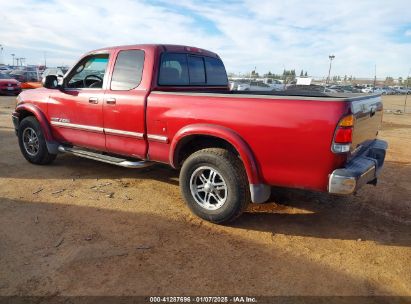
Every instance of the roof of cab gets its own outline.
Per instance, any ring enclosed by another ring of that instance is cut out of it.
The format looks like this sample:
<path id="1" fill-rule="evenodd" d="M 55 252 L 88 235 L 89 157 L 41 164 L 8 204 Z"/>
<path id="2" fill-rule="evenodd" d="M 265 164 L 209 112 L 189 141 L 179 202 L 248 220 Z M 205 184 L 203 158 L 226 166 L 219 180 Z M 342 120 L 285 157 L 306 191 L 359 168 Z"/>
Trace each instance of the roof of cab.
<path id="1" fill-rule="evenodd" d="M 120 50 L 137 49 L 141 49 L 149 51 L 151 50 L 153 51 L 160 48 L 162 51 L 190 53 L 200 55 L 204 55 L 212 57 L 219 58 L 219 57 L 216 53 L 203 49 L 196 47 L 182 45 L 162 44 L 136 44 L 134 45 L 130 45 L 114 46 L 102 48 L 87 52 L 87 54 L 99 53 L 110 50 Z"/>

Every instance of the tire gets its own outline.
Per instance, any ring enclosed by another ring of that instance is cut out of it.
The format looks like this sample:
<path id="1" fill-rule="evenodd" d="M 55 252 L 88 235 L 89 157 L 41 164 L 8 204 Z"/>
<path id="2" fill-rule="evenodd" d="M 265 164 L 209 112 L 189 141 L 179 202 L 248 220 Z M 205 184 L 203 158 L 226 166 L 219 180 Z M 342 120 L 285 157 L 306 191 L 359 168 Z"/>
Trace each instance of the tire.
<path id="1" fill-rule="evenodd" d="M 57 155 L 49 153 L 47 147 L 45 139 L 39 123 L 35 117 L 30 116 L 23 119 L 19 125 L 18 130 L 18 139 L 21 152 L 27 161 L 34 164 L 40 165 L 44 165 L 49 164 L 54 161 Z M 29 138 L 33 139 L 30 142 Z"/>
<path id="2" fill-rule="evenodd" d="M 224 149 L 216 148 L 207 148 L 196 152 L 189 156 L 185 161 L 180 172 L 180 186 L 182 194 L 188 206 L 192 212 L 201 218 L 208 221 L 221 224 L 231 222 L 241 215 L 250 201 L 250 195 L 247 177 L 241 160 L 232 153 Z"/>

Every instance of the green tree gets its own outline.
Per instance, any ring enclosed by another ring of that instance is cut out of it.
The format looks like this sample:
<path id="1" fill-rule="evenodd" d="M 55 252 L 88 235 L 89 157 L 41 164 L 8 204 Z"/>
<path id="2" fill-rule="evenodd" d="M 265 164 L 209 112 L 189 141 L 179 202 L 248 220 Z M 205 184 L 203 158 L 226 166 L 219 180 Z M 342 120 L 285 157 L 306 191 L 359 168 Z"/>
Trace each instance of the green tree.
<path id="1" fill-rule="evenodd" d="M 394 80 L 393 77 L 388 76 L 388 78 L 387 76 L 384 82 L 385 85 L 389 86 L 394 84 Z"/>

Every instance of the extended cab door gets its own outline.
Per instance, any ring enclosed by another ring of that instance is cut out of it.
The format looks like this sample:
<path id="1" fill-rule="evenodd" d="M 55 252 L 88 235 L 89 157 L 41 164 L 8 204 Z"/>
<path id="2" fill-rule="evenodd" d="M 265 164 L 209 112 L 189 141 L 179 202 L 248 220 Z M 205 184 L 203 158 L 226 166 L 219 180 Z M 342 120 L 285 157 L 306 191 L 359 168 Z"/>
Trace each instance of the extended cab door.
<path id="1" fill-rule="evenodd" d="M 134 157 L 144 159 L 147 153 L 147 143 L 145 139 L 145 111 L 146 97 L 149 91 L 141 87 L 143 69 L 145 61 L 145 51 L 137 49 L 127 49 L 118 51 L 115 55 L 115 61 L 112 69 L 111 78 L 106 91 L 103 108 L 104 118 L 104 129 L 106 136 L 106 150 L 110 152 Z"/>
<path id="2" fill-rule="evenodd" d="M 109 53 L 100 53 L 86 56 L 72 69 L 70 73 L 64 80 L 63 87 L 59 90 L 53 90 L 49 97 L 48 114 L 53 134 L 59 141 L 78 146 L 86 147 L 101 150 L 105 150 L 105 137 L 103 127 L 103 110 L 104 88 L 109 57 Z"/>

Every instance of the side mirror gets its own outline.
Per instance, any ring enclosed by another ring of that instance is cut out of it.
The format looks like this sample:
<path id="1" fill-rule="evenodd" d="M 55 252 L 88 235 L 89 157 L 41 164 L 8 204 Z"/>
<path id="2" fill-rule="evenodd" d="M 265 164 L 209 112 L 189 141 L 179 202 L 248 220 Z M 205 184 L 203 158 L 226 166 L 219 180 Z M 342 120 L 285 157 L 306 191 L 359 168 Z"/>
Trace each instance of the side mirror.
<path id="1" fill-rule="evenodd" d="M 50 89 L 54 89 L 58 88 L 58 79 L 56 75 L 47 75 L 44 79 L 43 77 L 42 83 L 43 87 Z"/>

